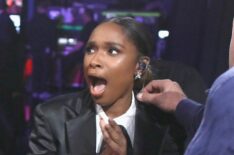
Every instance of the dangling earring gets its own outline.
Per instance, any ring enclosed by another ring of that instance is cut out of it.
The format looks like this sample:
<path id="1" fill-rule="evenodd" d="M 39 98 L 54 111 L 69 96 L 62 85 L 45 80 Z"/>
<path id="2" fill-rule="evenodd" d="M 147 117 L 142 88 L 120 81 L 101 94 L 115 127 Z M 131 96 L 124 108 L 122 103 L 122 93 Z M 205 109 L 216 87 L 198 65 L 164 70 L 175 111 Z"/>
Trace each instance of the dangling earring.
<path id="1" fill-rule="evenodd" d="M 141 79 L 142 78 L 141 75 L 141 71 L 137 71 L 136 75 L 135 76 L 135 81 L 137 79 Z"/>
<path id="2" fill-rule="evenodd" d="M 142 56 L 139 61 L 139 64 L 136 75 L 135 76 L 135 81 L 137 79 L 141 79 L 143 74 L 146 72 L 144 71 L 149 69 L 150 58 L 146 56 Z"/>

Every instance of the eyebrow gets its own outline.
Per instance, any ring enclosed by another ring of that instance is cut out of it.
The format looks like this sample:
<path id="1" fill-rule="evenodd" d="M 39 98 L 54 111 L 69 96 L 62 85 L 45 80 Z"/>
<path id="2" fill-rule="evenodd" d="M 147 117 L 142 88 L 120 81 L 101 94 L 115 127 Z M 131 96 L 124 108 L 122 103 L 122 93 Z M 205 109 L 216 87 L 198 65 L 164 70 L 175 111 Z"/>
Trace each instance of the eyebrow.
<path id="1" fill-rule="evenodd" d="M 104 43 L 104 44 L 108 46 L 114 46 L 112 45 L 116 46 L 120 46 L 121 48 L 125 48 L 125 46 L 121 44 L 114 42 L 109 41 Z M 89 42 L 85 45 L 88 46 L 95 46 L 96 44 L 96 42 L 92 41 Z"/>

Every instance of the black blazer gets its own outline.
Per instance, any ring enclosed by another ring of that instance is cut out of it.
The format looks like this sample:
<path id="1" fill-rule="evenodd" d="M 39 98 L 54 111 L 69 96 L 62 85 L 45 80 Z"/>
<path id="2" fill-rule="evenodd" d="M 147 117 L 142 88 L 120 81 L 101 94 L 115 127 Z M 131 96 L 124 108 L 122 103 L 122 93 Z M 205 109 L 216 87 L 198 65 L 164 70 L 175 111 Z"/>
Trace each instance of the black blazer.
<path id="1" fill-rule="evenodd" d="M 38 154 L 43 155 L 53 154 L 60 155 L 95 155 L 96 145 L 96 131 L 95 106 L 88 91 L 85 90 L 78 93 L 63 95 L 50 100 L 43 104 L 39 104 L 36 108 L 34 115 L 34 124 L 29 141 L 30 155 L 34 155 Z M 178 154 L 176 145 L 170 133 L 170 127 L 163 115 L 153 107 L 149 105 L 138 103 L 136 103 L 137 105 L 135 134 L 133 147 L 134 155 L 174 155 Z"/>

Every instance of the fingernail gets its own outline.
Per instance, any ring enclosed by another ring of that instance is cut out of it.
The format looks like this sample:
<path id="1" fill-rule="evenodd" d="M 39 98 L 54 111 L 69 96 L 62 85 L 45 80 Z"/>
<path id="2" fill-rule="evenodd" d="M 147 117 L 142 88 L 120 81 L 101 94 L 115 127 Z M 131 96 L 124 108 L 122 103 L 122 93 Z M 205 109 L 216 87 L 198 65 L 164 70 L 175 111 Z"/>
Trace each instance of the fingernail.
<path id="1" fill-rule="evenodd" d="M 100 120 L 103 120 L 102 116 L 100 114 L 99 116 Z"/>
<path id="2" fill-rule="evenodd" d="M 137 96 L 138 99 L 141 100 L 143 95 L 142 93 L 138 93 Z"/>

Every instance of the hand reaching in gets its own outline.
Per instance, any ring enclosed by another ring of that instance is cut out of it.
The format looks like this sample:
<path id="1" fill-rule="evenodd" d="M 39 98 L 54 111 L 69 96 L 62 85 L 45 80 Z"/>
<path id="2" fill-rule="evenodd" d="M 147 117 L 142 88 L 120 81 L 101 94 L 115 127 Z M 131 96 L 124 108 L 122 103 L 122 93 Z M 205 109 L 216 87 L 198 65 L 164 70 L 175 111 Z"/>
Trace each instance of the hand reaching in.
<path id="1" fill-rule="evenodd" d="M 137 96 L 138 100 L 141 101 L 145 103 L 152 104 L 164 111 L 169 112 L 173 112 L 175 111 L 177 106 L 181 100 L 182 100 L 187 97 L 186 96 L 181 88 L 178 83 L 175 82 L 170 80 L 152 80 L 147 86 L 143 88 L 139 94 Z"/>

